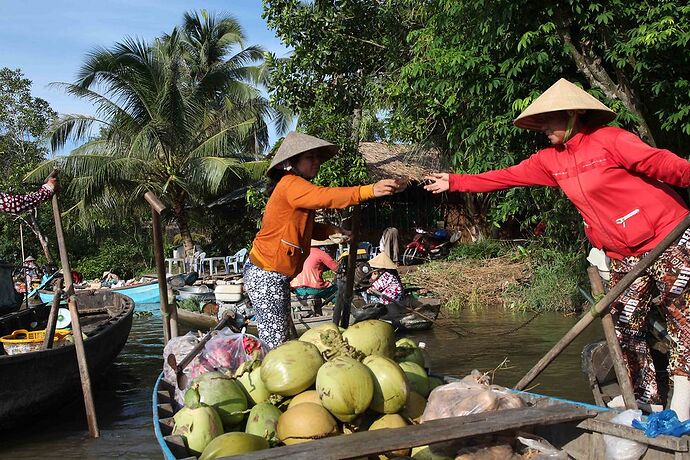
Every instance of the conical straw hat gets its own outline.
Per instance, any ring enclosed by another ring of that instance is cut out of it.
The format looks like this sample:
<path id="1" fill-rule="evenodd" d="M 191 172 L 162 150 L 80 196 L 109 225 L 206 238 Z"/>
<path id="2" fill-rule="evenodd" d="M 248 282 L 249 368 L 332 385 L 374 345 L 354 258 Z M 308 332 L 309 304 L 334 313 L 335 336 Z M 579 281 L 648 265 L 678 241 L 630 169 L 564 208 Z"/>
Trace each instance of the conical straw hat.
<path id="1" fill-rule="evenodd" d="M 287 135 L 278 149 L 265 174 L 270 177 L 270 175 L 276 166 L 280 165 L 281 163 L 302 153 L 315 150 L 319 152 L 323 163 L 338 153 L 338 147 L 330 142 L 305 134 L 292 131 Z"/>
<path id="2" fill-rule="evenodd" d="M 387 254 L 381 251 L 377 256 L 373 258 L 368 262 L 369 266 L 373 268 L 386 269 L 397 269 L 397 265 L 393 262 Z"/>
<path id="3" fill-rule="evenodd" d="M 577 86 L 562 77 L 535 100 L 513 121 L 514 125 L 520 128 L 535 130 L 541 130 L 542 124 L 537 116 L 545 113 L 568 110 L 588 110 L 588 123 L 594 126 L 606 124 L 613 120 L 616 116 L 614 112 L 598 100 Z"/>
<path id="4" fill-rule="evenodd" d="M 312 239 L 310 245 L 310 246 L 315 247 L 321 246 L 336 245 L 337 243 L 331 239 L 329 238 L 330 239 L 320 240 Z"/>

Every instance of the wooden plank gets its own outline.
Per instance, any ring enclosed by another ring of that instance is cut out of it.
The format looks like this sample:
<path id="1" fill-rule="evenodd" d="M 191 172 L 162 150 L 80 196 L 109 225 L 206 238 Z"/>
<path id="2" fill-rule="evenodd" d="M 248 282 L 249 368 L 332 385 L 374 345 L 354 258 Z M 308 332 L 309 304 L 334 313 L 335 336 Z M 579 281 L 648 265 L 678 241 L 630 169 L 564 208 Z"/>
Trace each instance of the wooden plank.
<path id="1" fill-rule="evenodd" d="M 580 420 L 595 416 L 599 412 L 570 404 L 556 404 L 548 407 L 533 407 L 505 410 L 430 421 L 423 424 L 393 429 L 385 429 L 332 437 L 284 447 L 270 449 L 246 454 L 243 459 L 255 459 L 298 458 L 302 460 L 351 459 L 389 451 L 453 440 L 457 440 L 479 435 L 523 428 L 535 425 L 547 425 Z"/>
<path id="2" fill-rule="evenodd" d="M 612 423 L 596 418 L 593 418 L 582 421 L 577 427 L 599 433 L 611 435 L 670 450 L 677 452 L 689 452 L 690 448 L 689 444 L 690 436 L 677 437 L 669 436 L 659 436 L 655 438 L 646 437 L 643 431 L 630 427 Z"/>

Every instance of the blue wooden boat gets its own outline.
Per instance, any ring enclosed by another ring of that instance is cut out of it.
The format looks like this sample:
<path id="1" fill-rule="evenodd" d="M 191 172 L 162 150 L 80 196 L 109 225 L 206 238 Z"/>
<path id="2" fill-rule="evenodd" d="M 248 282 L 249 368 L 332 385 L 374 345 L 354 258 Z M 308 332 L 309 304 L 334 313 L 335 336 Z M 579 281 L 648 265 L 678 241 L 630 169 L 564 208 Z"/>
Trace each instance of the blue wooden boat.
<path id="1" fill-rule="evenodd" d="M 436 420 L 417 425 L 324 438 L 305 443 L 273 448 L 241 455 L 247 459 L 341 459 L 364 458 L 381 453 L 418 446 L 450 442 L 494 435 L 519 432 L 521 436 L 527 433 L 548 441 L 553 446 L 566 452 L 569 458 L 588 460 L 604 460 L 606 452 L 603 435 L 612 435 L 646 444 L 648 449 L 642 458 L 654 460 L 669 459 L 690 459 L 690 436 L 677 437 L 663 436 L 648 439 L 642 431 L 609 422 L 619 411 L 598 406 L 526 392 L 517 392 L 528 407 L 504 410 Z M 197 459 L 188 452 L 181 436 L 172 434 L 173 422 L 172 418 L 175 412 L 174 385 L 166 381 L 161 373 L 153 389 L 153 421 L 155 435 L 166 460 Z M 448 382 L 457 380 L 451 377 L 443 377 Z"/>
<path id="2" fill-rule="evenodd" d="M 130 286 L 126 286 L 114 288 L 102 288 L 98 290 L 106 290 L 127 296 L 133 300 L 135 304 L 158 303 L 160 302 L 159 284 L 157 279 L 150 280 L 151 281 Z M 48 290 L 40 290 L 39 295 L 42 302 L 51 303 L 54 294 Z M 82 292 L 95 291 L 92 289 L 86 288 L 88 289 L 77 289 L 77 291 Z"/>

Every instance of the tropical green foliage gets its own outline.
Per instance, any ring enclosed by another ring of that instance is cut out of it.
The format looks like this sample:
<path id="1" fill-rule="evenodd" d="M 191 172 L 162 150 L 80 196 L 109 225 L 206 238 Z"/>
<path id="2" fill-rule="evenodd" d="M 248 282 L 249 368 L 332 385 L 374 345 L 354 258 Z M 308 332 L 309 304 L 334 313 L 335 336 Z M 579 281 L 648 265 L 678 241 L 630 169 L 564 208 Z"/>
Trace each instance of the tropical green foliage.
<path id="1" fill-rule="evenodd" d="M 33 172 L 33 177 L 43 175 L 50 168 L 57 166 L 72 178 L 67 191 L 79 200 L 76 207 L 83 225 L 92 225 L 100 219 L 112 220 L 114 210 L 142 209 L 144 192 L 153 191 L 168 205 L 188 251 L 193 248 L 192 233 L 189 224 L 189 207 L 201 205 L 205 198 L 233 190 L 249 178 L 258 176 L 265 166 L 258 155 L 268 146 L 267 123 L 274 122 L 279 132 L 288 125 L 283 113 L 271 109 L 259 88 L 266 80 L 266 72 L 262 66 L 263 50 L 256 46 L 244 46 L 244 34 L 238 22 L 230 16 L 218 16 L 203 12 L 185 14 L 182 26 L 151 43 L 129 38 L 108 49 L 97 49 L 88 55 L 76 82 L 60 84 L 68 93 L 93 103 L 98 110 L 95 116 L 69 115 L 61 116 L 52 127 L 52 146 L 61 148 L 69 139 L 88 140 L 68 156 L 52 160 Z M 92 130 L 98 126 L 101 130 L 94 136 Z"/>
<path id="2" fill-rule="evenodd" d="M 29 185 L 23 182 L 24 176 L 46 158 L 47 149 L 40 139 L 47 126 L 56 115 L 45 100 L 31 96 L 31 81 L 25 78 L 20 70 L 1 68 L 0 73 L 0 189 L 4 192 L 25 193 L 34 191 L 42 181 Z M 40 212 L 36 210 L 27 211 L 18 216 L 5 214 L 0 214 L 0 260 L 15 262 L 21 260 L 19 230 L 20 223 L 24 225 L 25 237 L 25 254 L 39 257 L 39 262 L 51 262 L 52 258 L 44 230 L 50 228 L 51 215 L 49 207 L 42 206 Z"/>

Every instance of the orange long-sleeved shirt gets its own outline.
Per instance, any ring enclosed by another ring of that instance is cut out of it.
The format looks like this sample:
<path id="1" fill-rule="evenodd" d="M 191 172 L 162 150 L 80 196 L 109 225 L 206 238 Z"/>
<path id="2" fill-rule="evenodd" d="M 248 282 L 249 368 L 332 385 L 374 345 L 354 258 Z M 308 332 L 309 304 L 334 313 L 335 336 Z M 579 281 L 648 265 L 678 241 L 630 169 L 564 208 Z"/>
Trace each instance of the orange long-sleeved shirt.
<path id="1" fill-rule="evenodd" d="M 314 222 L 315 210 L 327 208 L 344 208 L 374 197 L 373 185 L 349 187 L 321 187 L 293 174 L 287 174 L 280 180 L 268 201 L 264 214 L 261 228 L 255 238 L 249 256 L 253 264 L 265 270 L 277 272 L 292 278 L 302 270 L 303 264 L 310 252 L 311 238 L 324 239 L 337 231 L 336 227 Z"/>

